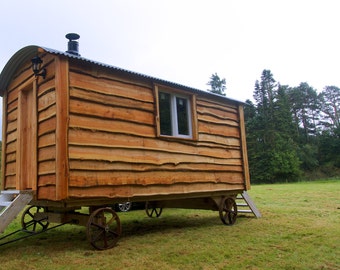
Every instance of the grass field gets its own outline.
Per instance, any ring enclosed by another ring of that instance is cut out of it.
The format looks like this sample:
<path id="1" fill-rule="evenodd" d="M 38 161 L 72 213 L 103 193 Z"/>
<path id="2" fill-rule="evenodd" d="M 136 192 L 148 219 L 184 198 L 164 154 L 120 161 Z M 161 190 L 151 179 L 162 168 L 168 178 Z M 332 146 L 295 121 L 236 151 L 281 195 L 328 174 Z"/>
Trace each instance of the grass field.
<path id="1" fill-rule="evenodd" d="M 222 224 L 217 212 L 196 210 L 164 209 L 161 218 L 148 219 L 143 210 L 119 213 L 122 222 L 123 234 L 116 247 L 105 251 L 96 251 L 87 243 L 85 227 L 66 225 L 36 236 L 0 247 L 0 269 L 79 269 L 83 270 L 92 269 L 206 269 L 340 269 L 340 180 L 308 182 L 289 184 L 261 185 L 253 186 L 249 193 L 264 217 L 257 219 L 249 215 L 239 217 L 235 225 L 230 227 Z M 19 219 L 11 224 L 6 233 L 19 229 Z"/>

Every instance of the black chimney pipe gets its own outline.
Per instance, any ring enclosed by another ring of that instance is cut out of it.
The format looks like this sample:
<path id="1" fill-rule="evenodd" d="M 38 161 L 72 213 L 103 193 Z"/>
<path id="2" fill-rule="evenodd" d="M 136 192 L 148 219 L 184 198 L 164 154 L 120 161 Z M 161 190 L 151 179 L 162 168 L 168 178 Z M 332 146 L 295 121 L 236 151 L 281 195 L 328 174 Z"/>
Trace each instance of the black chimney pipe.
<path id="1" fill-rule="evenodd" d="M 65 52 L 75 55 L 80 56 L 79 51 L 79 44 L 77 40 L 81 37 L 78 34 L 74 33 L 70 33 L 65 36 L 68 40 L 69 38 L 68 45 L 68 50 Z"/>

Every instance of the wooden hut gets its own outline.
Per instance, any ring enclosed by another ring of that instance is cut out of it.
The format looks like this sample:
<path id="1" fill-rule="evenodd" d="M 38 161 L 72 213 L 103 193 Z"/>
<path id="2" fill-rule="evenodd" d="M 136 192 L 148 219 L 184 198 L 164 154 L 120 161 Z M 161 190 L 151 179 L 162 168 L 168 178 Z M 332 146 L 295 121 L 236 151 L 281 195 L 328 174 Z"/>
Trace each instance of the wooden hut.
<path id="1" fill-rule="evenodd" d="M 2 171 L 2 190 L 31 190 L 34 197 L 30 204 L 66 208 L 78 206 L 105 205 L 114 201 L 156 201 L 175 206 L 185 201 L 198 203 L 198 209 L 206 198 L 234 197 L 250 188 L 243 111 L 243 103 L 221 96 L 94 61 L 81 57 L 78 52 L 78 44 L 74 35 L 69 42 L 69 50 L 65 52 L 38 46 L 28 46 L 18 51 L 8 62 L 0 76 L 0 94 L 3 98 Z M 41 63 L 35 75 L 32 69 L 32 58 Z"/>

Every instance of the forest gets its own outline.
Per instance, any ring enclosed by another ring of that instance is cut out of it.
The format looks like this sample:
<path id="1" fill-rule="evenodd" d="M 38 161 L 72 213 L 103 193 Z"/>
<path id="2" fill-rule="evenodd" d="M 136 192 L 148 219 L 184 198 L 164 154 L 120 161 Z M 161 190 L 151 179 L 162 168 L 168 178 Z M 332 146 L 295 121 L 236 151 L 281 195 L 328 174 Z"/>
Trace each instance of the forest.
<path id="1" fill-rule="evenodd" d="M 339 176 L 340 171 L 340 128 L 339 124 L 340 116 L 340 89 L 335 86 L 325 86 L 320 94 L 313 87 L 304 82 L 296 87 L 277 84 L 270 70 L 263 70 L 260 81 L 256 81 L 253 97 L 255 101 L 246 100 L 245 113 L 248 151 L 252 181 L 270 183 L 275 182 L 305 180 L 318 178 Z"/>
<path id="2" fill-rule="evenodd" d="M 247 139 L 248 156 L 252 183 L 292 182 L 302 180 L 313 180 L 321 178 L 332 178 L 340 175 L 340 89 L 335 86 L 325 86 L 320 94 L 315 89 L 303 81 L 297 88 L 277 83 L 270 70 L 263 70 L 260 80 L 256 80 L 253 95 L 254 101 L 247 99 L 245 107 L 245 116 Z M 225 95 L 226 83 L 225 79 L 220 79 L 215 72 L 208 83 L 211 87 L 210 92 Z"/>

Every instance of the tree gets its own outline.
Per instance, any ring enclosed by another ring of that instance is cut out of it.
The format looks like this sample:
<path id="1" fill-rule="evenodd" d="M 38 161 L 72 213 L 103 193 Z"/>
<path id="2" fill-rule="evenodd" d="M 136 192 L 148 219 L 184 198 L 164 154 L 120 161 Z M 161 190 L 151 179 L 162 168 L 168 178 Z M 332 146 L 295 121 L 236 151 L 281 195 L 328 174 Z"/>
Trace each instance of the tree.
<path id="1" fill-rule="evenodd" d="M 261 81 L 256 81 L 254 93 L 255 105 L 248 101 L 245 109 L 247 140 L 250 172 L 253 181 L 270 183 L 278 181 L 289 181 L 296 180 L 300 173 L 300 163 L 297 154 L 297 149 L 292 136 L 294 127 L 287 94 L 288 86 L 282 86 L 276 83 L 270 70 L 264 70 L 261 77 Z"/>
<path id="2" fill-rule="evenodd" d="M 210 85 L 211 89 L 208 89 L 209 92 L 225 96 L 226 84 L 226 80 L 225 78 L 221 79 L 220 78 L 217 74 L 217 73 L 211 75 L 210 80 L 207 84 L 208 85 Z"/>
<path id="3" fill-rule="evenodd" d="M 320 99 L 321 109 L 323 116 L 322 122 L 325 128 L 336 129 L 340 127 L 340 90 L 338 87 L 334 86 L 326 86 L 322 92 L 319 96 Z"/>
<path id="4" fill-rule="evenodd" d="M 293 116 L 294 118 L 295 127 L 297 134 L 303 142 L 307 142 L 310 140 L 310 136 L 315 136 L 317 132 L 317 127 L 319 123 L 319 119 L 320 105 L 318 97 L 316 90 L 312 87 L 307 84 L 309 83 L 303 82 L 298 87 L 290 88 L 288 93 Z"/>

